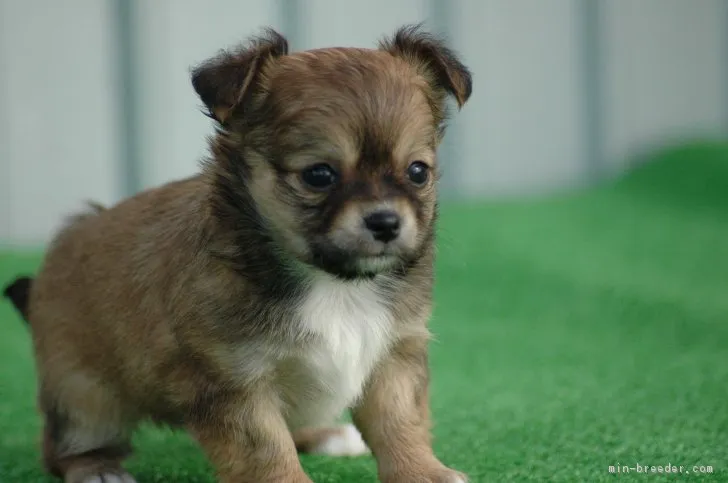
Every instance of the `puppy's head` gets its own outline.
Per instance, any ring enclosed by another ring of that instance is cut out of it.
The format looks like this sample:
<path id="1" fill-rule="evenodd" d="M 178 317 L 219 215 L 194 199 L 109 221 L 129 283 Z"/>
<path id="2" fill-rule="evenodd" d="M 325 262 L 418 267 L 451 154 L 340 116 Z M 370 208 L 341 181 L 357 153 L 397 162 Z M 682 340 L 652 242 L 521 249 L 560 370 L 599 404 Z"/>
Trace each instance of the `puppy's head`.
<path id="1" fill-rule="evenodd" d="M 378 49 L 330 48 L 289 54 L 286 39 L 272 31 L 237 50 L 222 53 L 193 71 L 193 86 L 219 127 L 213 143 L 214 205 L 229 218 L 235 217 L 235 209 L 253 204 L 262 226 L 286 255 L 344 278 L 366 277 L 408 266 L 419 258 L 432 244 L 436 209 L 437 147 L 444 132 L 446 97 L 451 94 L 461 107 L 471 95 L 471 77 L 467 68 L 441 42 L 416 27 L 405 27 L 381 42 Z"/>

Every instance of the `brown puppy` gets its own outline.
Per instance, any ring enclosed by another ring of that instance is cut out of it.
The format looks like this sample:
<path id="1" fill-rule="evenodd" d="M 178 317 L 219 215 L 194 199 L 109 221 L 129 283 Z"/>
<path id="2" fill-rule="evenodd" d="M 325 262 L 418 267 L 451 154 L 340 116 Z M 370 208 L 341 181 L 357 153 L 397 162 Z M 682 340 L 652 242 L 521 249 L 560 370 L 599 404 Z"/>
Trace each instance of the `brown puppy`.
<path id="1" fill-rule="evenodd" d="M 272 30 L 241 48 L 220 54 L 193 71 L 192 84 L 218 125 L 202 174 L 139 194 L 107 210 L 100 208 L 72 219 L 51 245 L 36 280 L 23 279 L 6 291 L 31 323 L 39 380 L 39 404 L 45 420 L 44 455 L 48 470 L 69 483 L 133 482 L 120 464 L 130 451 L 130 435 L 144 419 L 185 428 L 197 439 L 223 482 L 311 482 L 299 464 L 296 450 L 351 454 L 365 449 L 353 427 L 330 427 L 346 408 L 377 461 L 381 482 L 465 482 L 465 476 L 441 464 L 431 449 L 428 404 L 427 322 L 431 311 L 437 167 L 435 152 L 444 132 L 446 95 L 451 94 L 460 106 L 471 96 L 471 75 L 450 50 L 416 27 L 407 27 L 381 43 L 378 49 L 332 48 L 289 54 L 286 40 Z"/>

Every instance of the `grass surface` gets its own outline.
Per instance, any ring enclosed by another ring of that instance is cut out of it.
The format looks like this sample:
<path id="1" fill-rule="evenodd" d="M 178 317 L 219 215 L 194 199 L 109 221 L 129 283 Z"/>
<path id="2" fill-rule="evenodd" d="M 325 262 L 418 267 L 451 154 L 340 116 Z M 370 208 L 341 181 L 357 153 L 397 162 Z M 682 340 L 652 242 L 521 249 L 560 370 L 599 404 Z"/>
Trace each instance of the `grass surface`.
<path id="1" fill-rule="evenodd" d="M 432 400 L 436 451 L 445 463 L 468 472 L 474 482 L 537 481 L 728 481 L 728 145 L 674 149 L 621 180 L 597 190 L 547 200 L 445 207 L 442 215 L 436 311 L 432 326 L 438 340 L 432 347 Z M 0 303 L 0 482 L 44 482 L 37 450 L 38 421 L 34 408 L 34 376 L 27 332 L 7 303 Z M 141 482 L 212 482 L 211 470 L 188 436 L 146 428 L 135 438 L 138 451 L 128 465 Z M 302 457 L 306 469 L 316 482 L 375 482 L 375 467 L 371 458 L 341 459 Z M 2 255 L 0 261 L 0 284 L 37 267 L 38 256 Z M 690 474 L 609 475 L 608 465 L 647 466 L 669 464 L 689 470 Z M 693 474 L 693 465 L 713 465 L 713 475 Z"/>

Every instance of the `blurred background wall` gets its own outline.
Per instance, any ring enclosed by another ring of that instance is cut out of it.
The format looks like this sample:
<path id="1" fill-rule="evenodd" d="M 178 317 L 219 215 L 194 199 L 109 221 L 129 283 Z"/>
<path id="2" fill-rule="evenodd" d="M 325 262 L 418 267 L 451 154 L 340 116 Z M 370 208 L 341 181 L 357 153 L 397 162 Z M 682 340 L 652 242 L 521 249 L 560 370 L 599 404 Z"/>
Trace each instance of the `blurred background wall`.
<path id="1" fill-rule="evenodd" d="M 442 152 L 444 196 L 493 198 L 541 194 L 597 182 L 622 173 L 644 151 L 684 141 L 728 136 L 728 0 L 111 0 L 0 0 L 0 242 L 13 245 L 44 244 L 63 218 L 89 198 L 110 204 L 139 190 L 194 173 L 205 150 L 205 137 L 212 130 L 189 83 L 189 67 L 269 25 L 287 35 L 293 50 L 334 45 L 369 46 L 404 23 L 425 21 L 431 29 L 445 35 L 474 72 L 474 93 L 470 102 L 453 120 Z"/>

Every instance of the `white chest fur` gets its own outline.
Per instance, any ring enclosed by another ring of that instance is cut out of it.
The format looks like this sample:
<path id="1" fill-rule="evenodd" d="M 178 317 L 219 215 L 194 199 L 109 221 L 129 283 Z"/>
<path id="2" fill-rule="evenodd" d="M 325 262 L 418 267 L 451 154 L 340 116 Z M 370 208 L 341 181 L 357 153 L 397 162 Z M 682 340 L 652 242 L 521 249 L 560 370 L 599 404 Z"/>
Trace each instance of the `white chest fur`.
<path id="1" fill-rule="evenodd" d="M 287 371 L 283 390 L 288 403 L 288 422 L 292 428 L 329 423 L 356 400 L 372 370 L 390 345 L 393 331 L 392 314 L 381 291 L 373 281 L 343 282 L 321 274 L 312 283 L 298 310 L 299 329 L 313 341 L 302 346 L 295 356 L 285 363 Z"/>

